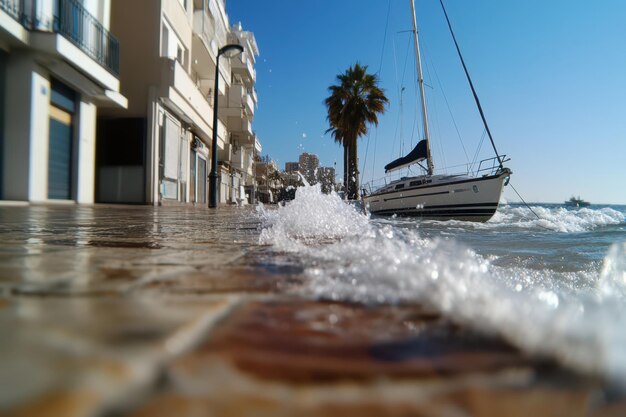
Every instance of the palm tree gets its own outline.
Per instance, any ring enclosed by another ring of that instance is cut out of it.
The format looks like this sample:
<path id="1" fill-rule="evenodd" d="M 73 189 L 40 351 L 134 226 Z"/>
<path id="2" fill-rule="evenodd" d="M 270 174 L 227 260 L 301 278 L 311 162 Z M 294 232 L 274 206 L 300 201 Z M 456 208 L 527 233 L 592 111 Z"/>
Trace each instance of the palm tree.
<path id="1" fill-rule="evenodd" d="M 327 120 L 330 126 L 326 132 L 331 134 L 335 140 L 344 146 L 344 186 L 347 191 L 348 199 L 359 199 L 358 170 L 358 156 L 357 139 L 368 133 L 368 124 L 378 125 L 378 115 L 384 113 L 388 100 L 382 89 L 378 87 L 378 77 L 374 74 L 367 74 L 367 67 L 357 63 L 344 73 L 337 76 L 338 84 L 329 87 L 330 96 L 325 100 L 328 112 Z"/>

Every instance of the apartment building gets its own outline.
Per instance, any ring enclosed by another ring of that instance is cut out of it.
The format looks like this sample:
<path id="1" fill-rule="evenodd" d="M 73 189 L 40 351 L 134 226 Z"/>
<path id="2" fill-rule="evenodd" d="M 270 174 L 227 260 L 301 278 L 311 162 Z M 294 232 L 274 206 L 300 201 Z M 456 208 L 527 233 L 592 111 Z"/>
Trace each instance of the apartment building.
<path id="1" fill-rule="evenodd" d="M 299 171 L 299 163 L 297 162 L 286 162 L 285 165 L 285 172 L 288 173 L 294 173 Z"/>
<path id="2" fill-rule="evenodd" d="M 298 163 L 301 175 L 303 175 L 306 180 L 309 184 L 313 184 L 317 182 L 316 171 L 319 166 L 319 158 L 317 155 L 304 152 L 299 157 L 299 163 Z"/>
<path id="3" fill-rule="evenodd" d="M 120 93 L 119 66 L 120 43 L 110 32 L 110 0 L 1 0 L 0 5 L 0 199 L 36 202 L 62 200 L 89 203 L 94 201 L 95 156 L 97 121 L 98 114 L 105 109 L 123 109 L 127 107 L 127 99 Z"/>
<path id="4" fill-rule="evenodd" d="M 217 145 L 220 203 L 232 203 L 246 201 L 246 195 L 253 199 L 254 183 L 253 155 L 261 151 L 260 142 L 252 130 L 251 124 L 257 103 L 254 87 L 256 76 L 254 65 L 258 50 L 253 33 L 243 30 L 241 24 L 230 26 L 224 0 L 111 0 L 111 29 L 124 45 L 120 58 L 121 92 L 129 99 L 128 110 L 111 109 L 101 114 L 97 158 L 97 201 L 106 202 L 158 204 L 181 203 L 206 204 L 209 198 L 207 183 L 210 168 L 213 128 L 214 94 L 218 95 Z M 239 43 L 245 48 L 243 54 L 230 58 L 223 56 L 219 57 L 219 89 L 214 91 L 218 49 L 229 43 Z"/>
<path id="5" fill-rule="evenodd" d="M 317 180 L 321 185 L 321 191 L 324 193 L 330 193 L 331 191 L 335 191 L 336 178 L 335 167 L 319 167 L 317 171 Z"/>
<path id="6" fill-rule="evenodd" d="M 282 182 L 282 178 L 276 162 L 267 155 L 263 157 L 258 156 L 255 166 L 256 176 L 258 183 L 257 198 L 258 202 L 265 203 L 277 203 L 277 198 L 278 190 L 283 186 Z"/>

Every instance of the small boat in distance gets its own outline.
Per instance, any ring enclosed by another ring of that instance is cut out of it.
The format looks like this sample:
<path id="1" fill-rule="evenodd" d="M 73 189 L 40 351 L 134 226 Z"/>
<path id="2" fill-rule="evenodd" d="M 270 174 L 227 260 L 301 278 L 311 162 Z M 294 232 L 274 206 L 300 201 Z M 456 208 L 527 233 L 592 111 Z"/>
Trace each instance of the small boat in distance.
<path id="1" fill-rule="evenodd" d="M 572 196 L 571 198 L 564 203 L 566 207 L 576 207 L 580 208 L 581 207 L 589 207 L 590 203 L 580 198 L 580 196 L 576 197 Z"/>
<path id="2" fill-rule="evenodd" d="M 503 164 L 509 160 L 505 156 L 498 153 L 475 90 L 457 44 L 445 9 L 441 3 L 448 25 L 487 134 L 494 150 L 495 157 L 482 161 L 473 175 L 435 175 L 433 160 L 431 155 L 427 113 L 414 1 L 410 0 L 411 6 L 416 67 L 421 102 L 422 122 L 424 137 L 410 153 L 391 162 L 384 167 L 386 173 L 416 164 L 426 171 L 421 175 L 401 178 L 377 187 L 368 187 L 363 189 L 363 201 L 367 210 L 374 215 L 388 215 L 409 216 L 440 220 L 487 221 L 493 216 L 498 207 L 503 187 L 508 184 L 512 171 Z M 426 166 L 420 165 L 421 161 L 426 161 Z"/>

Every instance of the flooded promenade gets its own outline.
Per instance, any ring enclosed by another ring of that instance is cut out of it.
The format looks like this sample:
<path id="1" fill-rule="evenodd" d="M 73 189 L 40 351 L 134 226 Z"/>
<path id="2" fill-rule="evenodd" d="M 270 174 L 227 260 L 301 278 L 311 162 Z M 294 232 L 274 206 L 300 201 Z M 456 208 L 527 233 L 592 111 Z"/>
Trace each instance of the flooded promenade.
<path id="1" fill-rule="evenodd" d="M 0 416 L 349 416 L 624 416 L 626 407 L 623 390 L 597 376 L 580 374 L 549 359 L 524 353 L 499 338 L 451 321 L 419 303 L 404 302 L 371 304 L 322 300 L 301 289 L 308 278 L 301 257 L 258 242 L 263 227 L 254 207 L 223 207 L 218 210 L 182 207 L 50 206 L 0 207 Z"/>

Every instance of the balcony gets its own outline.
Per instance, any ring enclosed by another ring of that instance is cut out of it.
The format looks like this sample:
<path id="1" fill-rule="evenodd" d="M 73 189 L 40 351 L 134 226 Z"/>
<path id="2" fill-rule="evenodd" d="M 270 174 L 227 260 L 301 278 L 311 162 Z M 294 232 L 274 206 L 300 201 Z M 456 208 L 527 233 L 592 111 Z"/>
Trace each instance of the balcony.
<path id="1" fill-rule="evenodd" d="M 223 13 L 223 4 L 215 0 L 206 1 L 207 9 L 201 7 L 202 2 L 198 2 L 194 11 L 193 18 L 193 31 L 194 35 L 192 49 L 192 60 L 194 71 L 198 73 L 199 77 L 203 79 L 214 79 L 217 52 L 219 48 L 227 43 L 227 27 Z M 229 74 L 225 79 L 228 86 L 230 83 L 231 64 L 230 60 L 222 58 L 220 64 L 222 74 Z"/>
<path id="2" fill-rule="evenodd" d="M 98 20 L 85 10 L 83 6 L 76 0 L 59 0 L 57 13 L 54 16 L 54 23 L 53 30 L 67 38 L 89 56 L 104 67 L 115 76 L 119 76 L 119 67 L 120 63 L 119 58 L 120 53 L 118 40 L 105 29 Z"/>
<path id="3" fill-rule="evenodd" d="M 0 0 L 0 9 L 17 21 L 21 21 L 23 14 L 24 16 L 23 9 L 23 0 Z"/>
<path id="4" fill-rule="evenodd" d="M 232 64 L 232 69 L 233 73 L 241 75 L 244 80 L 248 80 L 247 84 L 251 85 L 256 82 L 256 71 L 255 71 L 252 59 L 247 55 L 252 53 L 246 50 L 240 57 L 233 59 Z"/>
<path id="5" fill-rule="evenodd" d="M 206 138 L 212 137 L 212 125 L 213 108 L 206 96 L 198 87 L 178 61 L 170 58 L 163 58 L 162 81 L 160 95 L 170 108 L 177 113 L 179 117 L 202 132 L 202 136 Z M 227 136 L 226 127 L 218 119 L 218 146 L 223 149 Z"/>
<path id="6" fill-rule="evenodd" d="M 255 109 L 255 104 L 251 95 L 246 94 L 243 98 L 244 106 L 247 115 L 249 119 L 252 119 Z"/>
<path id="7" fill-rule="evenodd" d="M 241 146 L 234 150 L 233 149 L 231 164 L 232 167 L 242 172 L 247 174 L 248 176 L 252 176 L 254 172 L 253 169 L 254 165 L 253 152 L 253 148 L 249 146 Z"/>
<path id="8" fill-rule="evenodd" d="M 255 106 L 258 104 L 258 98 L 256 90 L 254 87 L 248 87 L 247 90 L 248 95 L 251 96 Z"/>
<path id="9" fill-rule="evenodd" d="M 84 53 L 116 77 L 119 78 L 120 53 L 118 40 L 105 29 L 99 21 L 86 10 L 78 0 L 58 0 L 53 3 L 40 0 L 34 0 L 28 8 L 23 0 L 0 0 L 0 9 L 11 16 L 25 28 L 32 31 L 58 33 L 77 47 Z"/>
<path id="10" fill-rule="evenodd" d="M 230 117 L 228 119 L 228 128 L 231 133 L 231 142 L 243 146 L 247 146 L 254 145 L 254 132 L 253 134 L 251 123 L 245 119 Z"/>

